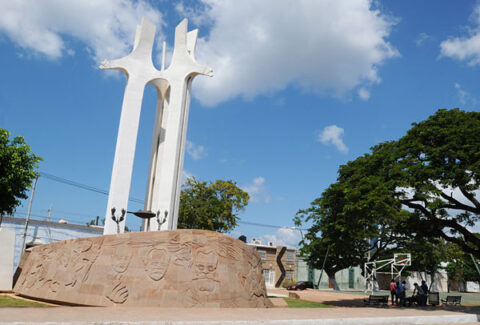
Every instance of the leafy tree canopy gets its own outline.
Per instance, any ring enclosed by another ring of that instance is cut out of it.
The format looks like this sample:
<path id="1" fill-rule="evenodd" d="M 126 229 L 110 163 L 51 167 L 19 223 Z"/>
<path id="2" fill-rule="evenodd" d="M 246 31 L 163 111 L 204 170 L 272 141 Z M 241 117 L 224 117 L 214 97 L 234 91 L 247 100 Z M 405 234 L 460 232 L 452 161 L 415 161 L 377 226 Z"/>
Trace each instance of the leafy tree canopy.
<path id="1" fill-rule="evenodd" d="M 297 225 L 305 224 L 310 226 L 304 239 L 302 251 L 309 254 L 310 264 L 319 268 L 328 244 L 332 250 L 327 267 L 333 270 L 360 264 L 369 248 L 370 239 L 375 239 L 371 260 L 384 253 L 388 247 L 408 247 L 408 243 L 419 246 L 432 238 L 440 238 L 456 245 L 464 251 L 480 257 L 480 239 L 470 228 L 480 219 L 480 204 L 477 196 L 480 186 L 480 112 L 465 112 L 458 109 L 449 110 L 441 109 L 425 121 L 414 124 L 407 134 L 397 141 L 381 143 L 373 147 L 369 153 L 339 167 L 337 182 L 333 184 L 306 210 L 300 210 L 294 220 Z M 439 260 L 428 260 L 428 254 L 423 255 L 425 268 L 435 268 Z"/>
<path id="2" fill-rule="evenodd" d="M 348 207 L 345 184 L 338 182 L 333 184 L 322 193 L 321 197 L 312 202 L 310 208 L 298 212 L 294 220 L 296 226 L 310 225 L 300 244 L 300 253 L 306 257 L 310 266 L 320 269 L 328 249 L 328 256 L 325 262 L 325 271 L 337 291 L 338 289 L 334 276 L 336 272 L 351 266 L 361 265 L 368 260 L 374 260 L 379 256 L 389 247 L 398 241 L 403 240 L 403 236 L 396 233 L 394 229 L 399 229 L 405 226 L 402 222 L 405 212 L 401 210 L 390 218 L 377 218 L 375 212 L 368 207 Z M 384 207 L 377 207 L 378 211 Z"/>
<path id="3" fill-rule="evenodd" d="M 476 196 L 480 187 L 480 141 L 480 112 L 465 112 L 458 109 L 449 110 L 441 109 L 425 121 L 413 125 L 406 135 L 397 141 L 382 143 L 372 148 L 371 153 L 340 167 L 338 181 L 346 185 L 346 204 L 344 212 L 348 214 L 353 210 L 368 208 L 376 214 L 376 218 L 394 218 L 402 209 L 406 208 L 410 232 L 420 233 L 430 237 L 439 237 L 456 244 L 463 250 L 480 257 L 480 239 L 470 229 L 480 218 L 480 203 Z"/>
<path id="4" fill-rule="evenodd" d="M 469 281 L 479 281 L 479 275 L 476 269 L 471 255 L 464 252 L 455 244 L 451 243 L 447 247 L 446 253 L 448 257 L 447 264 L 445 268 L 447 272 L 449 279 L 458 281 L 462 282 Z"/>
<path id="5" fill-rule="evenodd" d="M 27 199 L 27 190 L 37 175 L 36 168 L 38 168 L 38 164 L 42 159 L 38 156 L 32 153 L 30 147 L 25 143 L 24 138 L 20 136 L 10 139 L 10 133 L 6 130 L 0 128 L 0 216 L 13 214 L 17 206 L 20 205 L 22 199 Z"/>
<path id="6" fill-rule="evenodd" d="M 248 204 L 249 196 L 246 192 L 236 186 L 236 183 L 230 180 L 225 181 L 219 180 L 213 183 L 201 181 L 192 177 L 187 179 L 183 186 L 180 198 L 180 203 L 178 223 L 178 228 L 189 229 L 201 229 L 222 232 L 227 232 L 235 228 L 239 219 L 238 214 Z"/>

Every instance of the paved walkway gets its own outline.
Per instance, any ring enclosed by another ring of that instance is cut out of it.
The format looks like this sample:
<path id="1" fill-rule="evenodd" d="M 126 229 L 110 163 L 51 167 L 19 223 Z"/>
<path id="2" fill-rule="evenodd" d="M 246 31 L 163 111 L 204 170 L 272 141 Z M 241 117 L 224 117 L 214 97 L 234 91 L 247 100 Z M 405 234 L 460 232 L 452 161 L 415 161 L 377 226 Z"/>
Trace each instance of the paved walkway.
<path id="1" fill-rule="evenodd" d="M 198 324 L 229 325 L 251 324 L 274 325 L 309 325 L 318 324 L 341 325 L 386 324 L 390 325 L 401 324 L 452 324 L 456 323 L 471 324 L 480 324 L 480 307 L 453 307 L 448 309 L 439 307 L 417 308 L 380 307 L 372 308 L 363 306 L 363 297 L 355 294 L 308 290 L 295 292 L 303 299 L 340 306 L 336 308 L 310 308 L 306 309 L 288 308 L 270 308 L 266 309 L 246 308 L 202 308 L 192 309 L 121 307 L 111 307 L 107 308 L 97 307 L 24 307 L 18 308 L 4 307 L 0 308 L 0 325 L 7 324 L 76 324 L 143 324 L 188 325 Z M 268 290 L 270 294 L 289 295 L 285 289 Z M 360 303 L 362 307 L 357 307 Z"/>
<path id="2" fill-rule="evenodd" d="M 228 308 L 218 309 L 207 308 L 203 309 L 177 309 L 112 307 L 108 308 L 94 307 L 61 307 L 9 308 L 0 308 L 0 324 L 31 324 L 35 323 L 40 324 L 95 324 L 101 323 L 110 324 L 167 324 L 171 325 L 214 324 L 230 324 L 234 325 L 245 324 L 272 324 L 276 325 L 329 324 L 355 325 L 368 324 L 436 324 L 475 323 L 478 319 L 477 314 L 473 312 L 456 312 L 438 309 L 434 310 L 378 308 L 348 308 L 344 307 L 312 309 L 294 309 L 280 308 L 258 309 L 250 308 L 232 309 Z"/>

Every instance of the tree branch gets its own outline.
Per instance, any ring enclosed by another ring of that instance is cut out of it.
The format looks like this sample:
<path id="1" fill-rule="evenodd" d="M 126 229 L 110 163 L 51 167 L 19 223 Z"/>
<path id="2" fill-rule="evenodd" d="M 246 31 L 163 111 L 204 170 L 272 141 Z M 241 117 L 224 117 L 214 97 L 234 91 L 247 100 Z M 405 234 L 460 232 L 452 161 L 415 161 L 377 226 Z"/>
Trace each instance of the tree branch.
<path id="1" fill-rule="evenodd" d="M 435 218 L 437 222 L 441 225 L 452 228 L 456 230 L 463 235 L 465 239 L 480 248 L 480 238 L 475 235 L 469 231 L 469 230 L 458 223 L 454 220 L 448 219 L 441 219 Z"/>
<path id="2" fill-rule="evenodd" d="M 441 197 L 445 199 L 452 204 L 447 204 L 442 207 L 445 208 L 460 210 L 463 210 L 478 214 L 479 212 L 480 214 L 480 205 L 478 208 L 467 205 L 460 202 L 451 196 L 448 195 L 443 192 L 439 195 L 441 195 Z M 466 196 L 471 202 L 471 199 L 469 198 L 462 192 L 463 195 Z"/>
<path id="3" fill-rule="evenodd" d="M 417 209 L 421 211 L 426 217 L 431 217 L 433 213 L 423 206 L 417 203 L 412 203 L 419 200 L 413 199 L 408 199 L 406 200 L 400 200 L 401 203 L 404 204 L 413 209 Z"/>
<path id="4" fill-rule="evenodd" d="M 476 213 L 478 214 L 480 210 L 480 203 L 475 197 L 472 193 L 470 193 L 463 188 L 464 187 L 459 187 L 460 190 L 462 194 L 474 204 L 477 209 Z"/>
<path id="5" fill-rule="evenodd" d="M 472 254 L 479 258 L 480 255 L 480 249 L 475 249 L 470 246 L 467 245 L 466 242 L 457 237 L 451 237 L 447 235 L 442 231 L 438 229 L 437 233 L 438 235 L 447 241 L 450 242 L 457 244 L 464 252 Z"/>

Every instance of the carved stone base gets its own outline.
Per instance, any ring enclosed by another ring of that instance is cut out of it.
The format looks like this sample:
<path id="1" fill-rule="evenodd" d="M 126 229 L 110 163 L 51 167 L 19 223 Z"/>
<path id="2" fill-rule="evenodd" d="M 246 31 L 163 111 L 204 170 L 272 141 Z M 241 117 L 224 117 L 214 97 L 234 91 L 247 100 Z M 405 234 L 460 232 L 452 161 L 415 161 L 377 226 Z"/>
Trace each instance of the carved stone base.
<path id="1" fill-rule="evenodd" d="M 18 277 L 14 287 L 14 292 L 28 297 L 79 305 L 102 306 L 124 305 L 129 306 L 189 307 L 269 307 L 263 276 L 260 256 L 254 248 L 223 234 L 200 230 L 176 230 L 174 231 L 138 232 L 62 241 L 36 247 L 22 257 L 17 273 Z"/>

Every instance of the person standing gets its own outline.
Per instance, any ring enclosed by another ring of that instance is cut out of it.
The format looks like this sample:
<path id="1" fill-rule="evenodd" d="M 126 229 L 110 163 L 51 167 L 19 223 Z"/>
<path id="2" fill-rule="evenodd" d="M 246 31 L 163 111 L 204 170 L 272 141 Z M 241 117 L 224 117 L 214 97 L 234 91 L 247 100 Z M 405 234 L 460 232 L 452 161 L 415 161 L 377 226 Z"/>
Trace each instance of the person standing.
<path id="1" fill-rule="evenodd" d="M 396 296 L 396 287 L 394 279 L 392 279 L 390 283 L 390 284 L 391 301 L 392 305 L 394 305 Z"/>
<path id="2" fill-rule="evenodd" d="M 421 285 L 422 291 L 423 289 L 424 295 L 422 297 L 422 306 L 426 306 L 427 302 L 427 299 L 429 291 L 428 287 L 425 281 L 423 280 L 422 279 Z"/>
<path id="3" fill-rule="evenodd" d="M 406 281 L 402 281 L 399 286 L 399 290 L 400 306 L 405 307 L 406 288 Z"/>
<path id="4" fill-rule="evenodd" d="M 400 292 L 400 285 L 398 281 L 395 284 L 395 290 L 396 294 L 395 303 L 398 307 L 399 302 Z"/>

